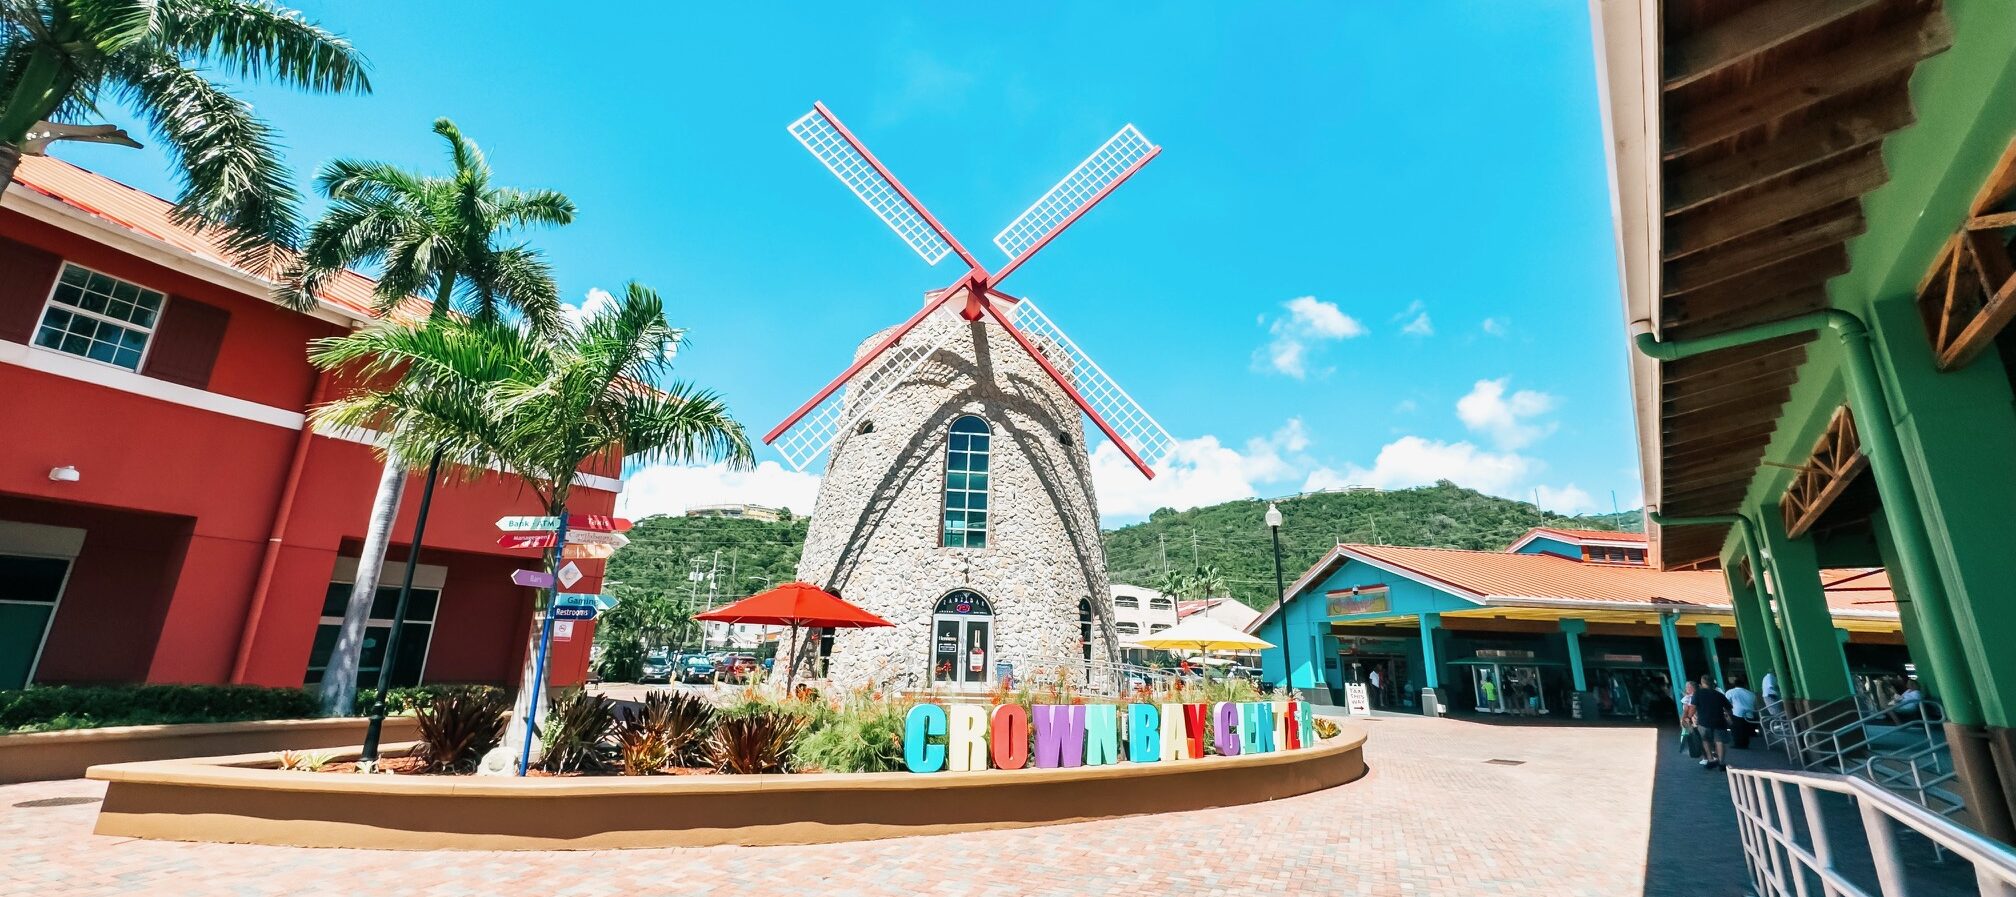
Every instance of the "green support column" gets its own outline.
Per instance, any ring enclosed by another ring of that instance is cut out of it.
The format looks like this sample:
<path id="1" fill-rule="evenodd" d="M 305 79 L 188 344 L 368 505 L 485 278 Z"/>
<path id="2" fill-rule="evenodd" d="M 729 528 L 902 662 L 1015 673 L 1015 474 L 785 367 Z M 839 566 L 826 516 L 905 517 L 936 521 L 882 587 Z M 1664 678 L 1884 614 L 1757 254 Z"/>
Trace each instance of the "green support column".
<path id="1" fill-rule="evenodd" d="M 1681 657 L 1675 615 L 1668 613 L 1660 616 L 1660 629 L 1669 675 L 1669 684 L 1677 709 L 1685 694 L 1684 685 L 1686 678 L 1684 662 Z"/>
<path id="2" fill-rule="evenodd" d="M 1901 576 L 1889 575 L 1889 586 L 1897 604 L 1908 654 L 1912 659 L 1916 677 L 1924 693 L 1933 700 L 1946 701 L 1943 685 L 1931 660 L 1931 647 L 1927 642 L 1926 622 L 1921 618 L 1917 604 Z M 1899 562 L 1894 543 L 1883 515 L 1879 512 L 1870 517 L 1879 558 L 1886 571 L 1896 570 Z"/>
<path id="3" fill-rule="evenodd" d="M 1731 595 L 1733 612 L 1736 618 L 1736 632 L 1743 655 L 1747 685 L 1762 696 L 1761 682 L 1764 675 L 1778 672 L 1779 666 L 1772 647 L 1775 643 L 1775 633 L 1767 640 L 1767 623 L 1760 600 L 1752 583 L 1744 581 L 1740 571 L 1733 566 L 1725 564 L 1723 571 L 1726 585 Z"/>
<path id="4" fill-rule="evenodd" d="M 1798 696 L 1810 706 L 1850 696 L 1851 684 L 1820 578 L 1815 550 L 1810 538 L 1793 539 L 1786 536 L 1782 516 L 1766 512 L 1761 527 L 1768 550 L 1771 580 L 1784 626 Z"/>
<path id="5" fill-rule="evenodd" d="M 1436 655 L 1435 634 L 1439 627 L 1440 619 L 1437 613 L 1424 613 L 1419 616 L 1422 649 L 1424 686 L 1429 689 L 1439 689 L 1439 663 Z"/>
<path id="6" fill-rule="evenodd" d="M 1559 621 L 1560 630 L 1564 635 L 1573 688 L 1577 692 L 1584 692 L 1588 691 L 1584 665 L 1579 639 L 1586 630 L 1586 621 L 1579 619 L 1566 618 Z"/>
<path id="7" fill-rule="evenodd" d="M 1697 634 L 1703 643 L 1710 673 L 1718 689 L 1726 688 L 1719 656 L 1717 641 L 1721 635 L 1722 627 L 1714 623 L 1700 623 L 1695 626 Z"/>

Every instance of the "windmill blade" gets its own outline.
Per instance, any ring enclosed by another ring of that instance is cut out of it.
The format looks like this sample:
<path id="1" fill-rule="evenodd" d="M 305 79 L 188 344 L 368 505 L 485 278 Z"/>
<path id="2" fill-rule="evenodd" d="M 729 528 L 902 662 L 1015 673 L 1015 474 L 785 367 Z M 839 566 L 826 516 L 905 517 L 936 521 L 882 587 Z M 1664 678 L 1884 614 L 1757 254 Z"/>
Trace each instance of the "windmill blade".
<path id="1" fill-rule="evenodd" d="M 849 380 L 845 390 L 830 393 L 772 443 L 794 469 L 802 472 L 811 467 L 835 442 L 841 434 L 848 432 L 897 386 L 910 379 L 929 358 L 961 333 L 960 328 L 942 328 L 936 337 L 928 340 L 921 337 L 901 340 L 883 353 L 883 362 L 855 380 Z"/>
<path id="2" fill-rule="evenodd" d="M 1136 127 L 1129 123 L 1096 150 L 998 234 L 993 242 L 1013 263 L 995 278 L 995 283 L 1024 258 L 1053 238 L 1160 152 Z"/>
<path id="3" fill-rule="evenodd" d="M 787 130 L 929 265 L 935 265 L 947 255 L 956 253 L 970 265 L 978 265 L 960 244 L 821 103 L 815 103 L 814 109 L 788 126 Z"/>
<path id="4" fill-rule="evenodd" d="M 1167 460 L 1176 445 L 1171 435 L 1031 300 L 1026 297 L 1006 311 L 990 304 L 989 311 L 1054 375 L 1067 380 L 1067 390 L 1103 433 L 1146 476 L 1153 479 L 1153 466 Z M 1052 346 L 1068 364 L 1069 376 L 1059 374 L 1048 356 Z M 1023 340 L 1024 335 L 1037 341 L 1033 346 Z"/>

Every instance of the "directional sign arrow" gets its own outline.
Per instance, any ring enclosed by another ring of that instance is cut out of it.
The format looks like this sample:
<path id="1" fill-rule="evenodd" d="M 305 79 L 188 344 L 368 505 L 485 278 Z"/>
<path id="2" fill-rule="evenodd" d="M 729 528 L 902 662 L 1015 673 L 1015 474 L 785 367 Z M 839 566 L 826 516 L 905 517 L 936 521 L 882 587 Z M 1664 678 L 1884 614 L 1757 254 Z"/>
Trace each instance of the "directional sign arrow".
<path id="1" fill-rule="evenodd" d="M 513 572 L 511 576 L 513 582 L 517 585 L 532 588 L 552 588 L 555 583 L 555 578 L 552 574 L 542 571 L 521 569 Z"/>
<path id="2" fill-rule="evenodd" d="M 553 547 L 557 540 L 557 532 L 523 532 L 519 533 L 508 533 L 498 538 L 498 545 L 511 549 L 537 549 Z M 569 545 L 589 545 L 606 546 L 612 549 L 623 547 L 629 544 L 628 538 L 620 533 L 570 530 L 567 539 Z"/>
<path id="3" fill-rule="evenodd" d="M 580 544 L 571 542 L 562 549 L 562 556 L 566 559 L 586 559 L 593 560 L 606 559 L 612 556 L 616 550 L 615 546 L 599 544 Z"/>
<path id="4" fill-rule="evenodd" d="M 612 609 L 620 603 L 618 598 L 612 595 L 585 593 L 563 593 L 558 594 L 557 603 L 563 606 L 592 606 L 601 611 L 607 611 Z"/>
<path id="5" fill-rule="evenodd" d="M 601 532 L 623 532 L 632 528 L 632 521 L 622 518 L 599 515 L 572 514 L 567 519 L 570 530 Z M 508 516 L 499 519 L 495 525 L 502 531 L 534 531 L 558 529 L 560 518 L 556 516 Z"/>
<path id="6" fill-rule="evenodd" d="M 561 605 L 553 608 L 552 612 L 554 620 L 594 620 L 597 614 L 597 609 L 591 606 Z"/>

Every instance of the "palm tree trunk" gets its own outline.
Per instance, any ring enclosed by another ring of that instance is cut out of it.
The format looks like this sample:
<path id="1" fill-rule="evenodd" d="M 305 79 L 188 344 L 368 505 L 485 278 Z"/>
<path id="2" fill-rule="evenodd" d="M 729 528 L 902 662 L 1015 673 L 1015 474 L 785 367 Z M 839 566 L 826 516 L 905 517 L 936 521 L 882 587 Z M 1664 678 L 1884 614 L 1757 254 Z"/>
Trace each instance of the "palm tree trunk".
<path id="1" fill-rule="evenodd" d="M 0 192 L 4 192 L 8 186 L 19 164 L 21 153 L 19 146 L 11 143 L 0 142 Z"/>
<path id="2" fill-rule="evenodd" d="M 347 716 L 353 712 L 359 666 L 369 613 L 377 593 L 385 556 L 407 480 L 407 471 L 399 456 L 388 452 L 375 498 L 353 585 L 339 633 L 321 683 L 320 698 L 326 715 Z M 379 675 L 387 675 L 390 658 L 384 658 Z"/>

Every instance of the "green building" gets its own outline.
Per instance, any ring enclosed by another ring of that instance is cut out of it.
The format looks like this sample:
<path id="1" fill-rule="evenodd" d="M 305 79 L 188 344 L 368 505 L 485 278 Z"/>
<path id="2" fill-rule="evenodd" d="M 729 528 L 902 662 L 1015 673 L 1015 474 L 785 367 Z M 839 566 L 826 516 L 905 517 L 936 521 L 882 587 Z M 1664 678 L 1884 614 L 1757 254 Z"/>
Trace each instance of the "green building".
<path id="1" fill-rule="evenodd" d="M 1898 0 L 1813 4 L 1595 0 L 1597 44 L 1626 314 L 1634 351 L 1631 374 L 1655 565 L 1717 570 L 1726 582 L 1749 668 L 1777 671 L 1796 708 L 1847 700 L 1856 690 L 1828 612 L 1822 569 L 1880 566 L 1889 572 L 1911 661 L 1945 715 L 1944 737 L 1972 825 L 1991 836 L 2016 843 L 2016 594 L 2007 571 L 2016 487 L 2016 335 L 2006 328 L 2016 309 L 2016 8 L 2006 0 Z"/>

